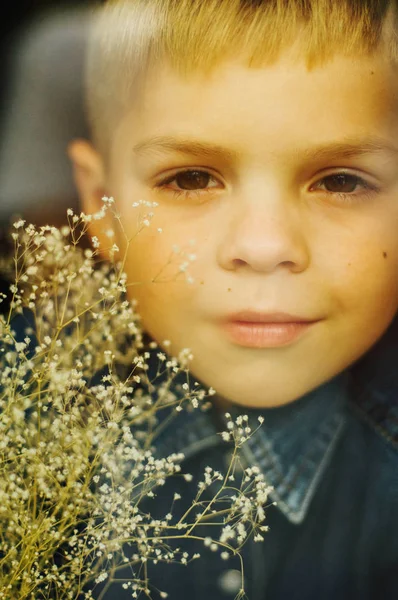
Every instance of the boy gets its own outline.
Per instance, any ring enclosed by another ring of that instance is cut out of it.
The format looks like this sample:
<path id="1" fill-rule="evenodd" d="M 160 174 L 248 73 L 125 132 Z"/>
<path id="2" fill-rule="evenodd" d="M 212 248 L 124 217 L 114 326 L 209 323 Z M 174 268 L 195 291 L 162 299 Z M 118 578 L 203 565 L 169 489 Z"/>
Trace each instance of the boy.
<path id="1" fill-rule="evenodd" d="M 69 148 L 84 212 L 98 212 L 104 195 L 114 197 L 124 232 L 107 212 L 106 221 L 92 221 L 92 233 L 106 259 L 110 228 L 122 256 L 127 251 L 125 268 L 130 282 L 141 282 L 129 288 L 148 334 L 160 344 L 169 339 L 174 353 L 188 347 L 192 352 L 191 373 L 205 385 L 214 387 L 217 393 L 211 413 L 181 414 L 163 438 L 167 451 L 183 451 L 187 457 L 183 469 L 197 472 L 206 464 L 219 468 L 225 463 L 224 447 L 217 442 L 217 413 L 264 415 L 264 425 L 243 448 L 248 466 L 257 465 L 274 488 L 264 541 L 244 547 L 245 590 L 250 600 L 389 599 L 398 598 L 398 455 L 395 315 L 398 307 L 398 161 L 397 4 L 391 0 L 285 1 L 272 0 L 120 0 L 106 4 L 94 30 L 88 66 L 88 106 L 93 143 L 77 140 Z M 206 552 L 187 568 L 167 564 L 152 580 L 174 600 L 233 598 L 242 586 L 235 567 Z M 156 279 L 175 245 L 196 254 L 189 283 L 177 277 L 173 263 Z M 137 235 L 137 209 L 131 205 L 140 199 L 158 203 L 151 225 Z M 131 598 L 131 592 L 111 585 L 101 598 Z"/>

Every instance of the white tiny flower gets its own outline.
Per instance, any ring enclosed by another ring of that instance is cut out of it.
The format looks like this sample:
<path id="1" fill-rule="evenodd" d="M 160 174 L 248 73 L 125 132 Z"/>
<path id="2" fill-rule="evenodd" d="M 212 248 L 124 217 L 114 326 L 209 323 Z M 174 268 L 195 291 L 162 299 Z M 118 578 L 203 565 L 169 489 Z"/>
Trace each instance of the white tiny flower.
<path id="1" fill-rule="evenodd" d="M 102 572 L 95 580 L 96 583 L 100 583 L 107 579 L 108 575 L 106 572 Z M 102 553 L 98 553 L 96 554 L 101 556 Z"/>
<path id="2" fill-rule="evenodd" d="M 22 219 L 21 219 L 17 221 L 13 225 L 15 229 L 19 229 L 20 228 L 24 226 L 22 225 L 24 225 L 26 221 Z"/>
<path id="3" fill-rule="evenodd" d="M 214 552 L 217 551 L 218 547 L 219 546 L 215 543 L 212 543 L 210 546 L 210 550 Z"/>
<path id="4" fill-rule="evenodd" d="M 100 211 L 99 211 L 93 215 L 94 220 L 100 220 L 105 217 L 105 206 L 103 206 Z"/>

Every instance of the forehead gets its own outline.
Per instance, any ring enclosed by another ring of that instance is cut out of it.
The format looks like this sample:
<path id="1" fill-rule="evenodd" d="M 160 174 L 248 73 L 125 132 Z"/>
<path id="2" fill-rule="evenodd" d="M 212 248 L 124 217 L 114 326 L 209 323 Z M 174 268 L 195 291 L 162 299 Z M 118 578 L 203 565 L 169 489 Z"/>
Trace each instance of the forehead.
<path id="1" fill-rule="evenodd" d="M 308 71 L 304 62 L 286 54 L 273 65 L 252 69 L 237 61 L 223 62 L 209 74 L 193 74 L 188 78 L 180 77 L 166 62 L 149 73 L 130 111 L 124 128 L 138 145 L 147 139 L 165 136 L 212 139 L 216 143 L 230 146 L 232 152 L 250 152 L 251 145 L 257 146 L 260 138 L 275 152 L 289 144 L 299 152 L 308 142 L 319 144 L 336 139 L 340 133 L 349 138 L 377 136 L 396 141 L 398 98 L 397 80 L 393 67 L 381 57 L 359 58 L 335 57 L 324 65 Z"/>

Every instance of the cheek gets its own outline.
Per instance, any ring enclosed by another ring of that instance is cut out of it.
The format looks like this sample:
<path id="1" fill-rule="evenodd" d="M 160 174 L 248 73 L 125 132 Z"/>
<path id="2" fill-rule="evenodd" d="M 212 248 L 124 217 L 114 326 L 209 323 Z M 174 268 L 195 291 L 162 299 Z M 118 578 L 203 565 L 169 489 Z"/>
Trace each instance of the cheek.
<path id="1" fill-rule="evenodd" d="M 335 291 L 341 308 L 352 312 L 354 317 L 374 319 L 381 323 L 388 322 L 395 314 L 398 304 L 398 235 L 397 240 L 385 230 L 385 235 L 370 235 L 360 238 L 353 233 L 352 242 L 346 245 L 342 245 L 341 253 L 335 263 L 335 267 L 330 270 L 334 275 L 332 282 L 332 287 Z"/>
<path id="2" fill-rule="evenodd" d="M 187 307 L 191 306 L 196 286 L 187 282 L 187 277 L 191 276 L 195 277 L 194 269 L 195 265 L 189 261 L 189 256 L 195 251 L 173 234 L 152 233 L 149 229 L 141 232 L 128 246 L 123 245 L 123 251 L 127 251 L 126 256 L 125 270 L 128 278 L 128 298 L 138 300 L 137 308 L 145 325 L 150 318 L 151 324 L 171 320 Z"/>

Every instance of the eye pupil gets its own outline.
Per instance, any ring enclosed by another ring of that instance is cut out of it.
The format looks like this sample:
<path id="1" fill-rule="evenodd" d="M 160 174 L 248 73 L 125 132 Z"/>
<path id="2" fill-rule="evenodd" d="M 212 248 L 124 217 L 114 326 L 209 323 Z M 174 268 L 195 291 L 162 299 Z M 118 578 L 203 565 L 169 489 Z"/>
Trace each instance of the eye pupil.
<path id="1" fill-rule="evenodd" d="M 177 174 L 175 179 L 179 187 L 185 189 L 189 189 L 194 190 L 199 188 L 201 189 L 206 188 L 209 182 L 210 175 L 205 172 L 192 170 Z"/>
<path id="2" fill-rule="evenodd" d="M 357 179 L 355 176 L 344 174 L 337 174 L 325 178 L 325 187 L 328 188 L 333 187 L 333 183 L 336 183 L 338 189 L 328 189 L 328 191 L 333 192 L 347 193 L 355 191 L 357 184 Z M 330 183 L 327 185 L 328 182 L 332 182 L 332 186 L 330 186 Z"/>

